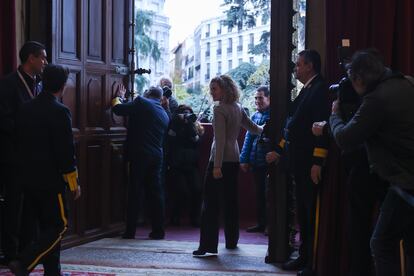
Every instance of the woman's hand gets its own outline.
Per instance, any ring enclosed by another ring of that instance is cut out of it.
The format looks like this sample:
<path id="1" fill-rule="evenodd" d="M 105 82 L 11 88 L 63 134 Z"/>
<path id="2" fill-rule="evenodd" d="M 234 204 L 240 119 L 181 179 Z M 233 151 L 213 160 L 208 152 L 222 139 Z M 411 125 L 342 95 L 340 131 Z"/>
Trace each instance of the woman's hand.
<path id="1" fill-rule="evenodd" d="M 215 179 L 219 179 L 223 177 L 221 168 L 220 167 L 217 167 L 213 168 L 213 178 Z"/>

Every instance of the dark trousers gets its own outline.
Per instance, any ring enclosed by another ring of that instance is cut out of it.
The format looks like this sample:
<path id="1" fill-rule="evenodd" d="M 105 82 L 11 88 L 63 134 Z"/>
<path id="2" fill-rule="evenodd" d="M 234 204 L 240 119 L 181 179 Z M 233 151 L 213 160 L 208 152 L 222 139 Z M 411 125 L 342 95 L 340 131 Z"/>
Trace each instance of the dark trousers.
<path id="1" fill-rule="evenodd" d="M 150 204 L 150 214 L 152 225 L 152 231 L 157 232 L 164 232 L 164 188 L 161 182 L 161 174 L 162 158 L 157 158 L 147 157 L 142 159 L 142 161 L 130 161 L 130 180 L 129 185 L 127 207 L 126 230 L 127 234 L 134 234 L 136 229 L 138 215 L 139 213 L 140 201 L 142 200 L 142 196 L 141 196 L 145 188 L 145 195 L 149 197 L 148 201 Z"/>
<path id="2" fill-rule="evenodd" d="M 200 242 L 199 249 L 214 253 L 217 249 L 219 240 L 219 225 L 220 205 L 224 210 L 224 230 L 226 246 L 231 248 L 237 246 L 239 235 L 239 221 L 238 214 L 239 210 L 238 205 L 238 179 L 239 162 L 224 162 L 222 166 L 222 171 L 223 177 L 220 179 L 214 179 L 212 173 L 214 164 L 210 163 L 207 170 L 204 183 L 203 200 L 202 206 L 200 232 Z"/>
<path id="3" fill-rule="evenodd" d="M 366 276 L 372 275 L 372 261 L 370 247 L 370 239 L 372 234 L 374 209 L 377 203 L 383 200 L 386 192 L 386 184 L 381 181 L 377 175 L 370 173 L 368 163 L 365 155 L 357 165 L 353 159 L 354 165 L 349 168 L 347 182 L 349 189 L 349 245 L 350 249 L 349 253 L 350 259 L 350 276 Z"/>
<path id="4" fill-rule="evenodd" d="M 37 225 L 39 228 L 39 235 L 18 254 L 18 258 L 27 270 L 31 271 L 35 268 L 37 264 L 42 263 L 45 271 L 45 275 L 55 276 L 60 274 L 60 243 L 63 235 L 67 228 L 67 211 L 64 196 L 64 194 L 46 191 L 29 191 L 24 193 L 25 217 L 27 225 Z"/>
<path id="5" fill-rule="evenodd" d="M 414 275 L 414 227 L 414 207 L 408 204 L 407 202 L 391 189 L 390 189 L 387 194 L 385 199 L 381 207 L 380 212 L 374 232 L 371 241 L 371 249 L 375 264 L 376 271 L 376 275 L 381 276 L 388 276 L 401 275 L 400 268 L 399 245 L 401 238 L 404 243 L 407 265 L 406 275 L 410 276 Z"/>
<path id="6" fill-rule="evenodd" d="M 266 222 L 266 183 L 267 171 L 267 167 L 255 167 L 253 166 L 252 170 L 254 178 L 255 185 L 256 191 L 256 199 L 257 221 L 257 225 L 262 227 L 266 227 L 267 223 Z"/>
<path id="7" fill-rule="evenodd" d="M 15 179 L 15 167 L 11 165 L 1 164 L 0 169 L 0 174 L 2 189 L 3 189 L 4 203 L 2 213 L 2 221 L 1 240 L 2 250 L 6 258 L 9 260 L 16 258 L 18 252 L 19 242 L 19 234 L 21 218 L 22 200 L 23 196 L 21 190 L 18 186 Z"/>
<path id="8" fill-rule="evenodd" d="M 310 175 L 312 163 L 296 157 L 295 166 L 293 169 L 293 178 L 295 182 L 296 209 L 298 222 L 300 231 L 301 244 L 299 248 L 299 257 L 303 259 L 307 268 L 312 269 L 313 257 L 313 249 L 315 221 L 315 213 L 317 190 L 317 185 L 312 182 Z"/>
<path id="9" fill-rule="evenodd" d="M 201 199 L 201 188 L 198 170 L 195 166 L 194 168 L 171 168 L 170 175 L 174 181 L 172 181 L 172 208 L 171 221 L 179 222 L 182 210 L 184 209 L 185 205 L 186 200 L 189 204 L 187 204 L 189 212 L 191 223 L 198 224 L 199 219 L 200 215 Z"/>

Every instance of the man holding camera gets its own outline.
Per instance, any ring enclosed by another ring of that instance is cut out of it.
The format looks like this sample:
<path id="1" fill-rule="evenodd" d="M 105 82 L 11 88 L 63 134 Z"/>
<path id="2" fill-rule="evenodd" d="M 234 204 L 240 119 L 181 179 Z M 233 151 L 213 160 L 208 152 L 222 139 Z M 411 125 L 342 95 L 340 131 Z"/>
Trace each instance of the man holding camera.
<path id="1" fill-rule="evenodd" d="M 170 79 L 166 77 L 162 77 L 159 81 L 159 86 L 162 88 L 163 92 L 162 102 L 168 102 L 168 105 L 162 105 L 164 106 L 168 106 L 167 110 L 169 111 L 171 115 L 176 113 L 176 109 L 178 108 L 178 103 L 174 96 L 172 94 L 172 87 L 173 85 L 171 79 Z"/>
<path id="2" fill-rule="evenodd" d="M 314 243 L 315 212 L 318 189 L 318 185 L 322 177 L 322 167 L 328 152 L 327 147 L 327 141 L 326 137 L 314 137 L 311 130 L 313 122 L 326 120 L 329 116 L 329 109 L 327 89 L 325 82 L 320 74 L 321 66 L 321 61 L 319 53 L 313 50 L 304 50 L 298 54 L 295 70 L 296 77 L 304 86 L 298 95 L 289 107 L 289 111 L 285 126 L 283 138 L 273 152 L 269 152 L 266 156 L 266 161 L 269 163 L 278 162 L 282 155 L 285 160 L 289 174 L 292 175 L 295 182 L 296 210 L 300 232 L 301 244 L 299 250 L 299 258 L 290 260 L 282 265 L 282 269 L 287 270 L 300 270 L 297 275 L 302 276 L 314 275 L 312 271 L 314 255 L 313 249 Z"/>
<path id="3" fill-rule="evenodd" d="M 152 232 L 148 235 L 152 239 L 163 239 L 165 234 L 164 229 L 164 188 L 161 184 L 161 170 L 163 159 L 163 143 L 169 122 L 169 118 L 160 102 L 163 92 L 161 88 L 157 87 L 150 87 L 146 93 L 146 97 L 137 96 L 132 102 L 122 103 L 126 91 L 124 87 L 120 85 L 117 96 L 112 101 L 113 111 L 116 115 L 125 116 L 129 116 L 125 155 L 126 160 L 130 162 L 130 180 L 128 194 L 126 226 L 126 230 L 122 237 L 125 239 L 134 239 L 135 235 L 137 218 L 139 211 L 140 201 L 143 190 L 145 187 L 146 193 L 150 198 L 151 208 Z"/>
<path id="4" fill-rule="evenodd" d="M 333 103 L 330 121 L 331 130 L 338 145 L 342 148 L 348 148 L 365 142 L 371 169 L 391 184 L 381 208 L 378 220 L 371 241 L 371 249 L 375 263 L 377 275 L 400 275 L 400 261 L 398 252 L 399 240 L 403 241 L 408 262 L 407 275 L 413 275 L 414 237 L 414 110 L 412 106 L 414 99 L 414 81 L 400 74 L 395 74 L 385 67 L 379 58 L 370 51 L 361 51 L 354 54 L 351 62 L 348 66 L 348 74 L 354 88 L 359 95 L 363 96 L 362 103 L 354 116 L 348 123 L 344 122 L 340 114 L 338 100 Z"/>

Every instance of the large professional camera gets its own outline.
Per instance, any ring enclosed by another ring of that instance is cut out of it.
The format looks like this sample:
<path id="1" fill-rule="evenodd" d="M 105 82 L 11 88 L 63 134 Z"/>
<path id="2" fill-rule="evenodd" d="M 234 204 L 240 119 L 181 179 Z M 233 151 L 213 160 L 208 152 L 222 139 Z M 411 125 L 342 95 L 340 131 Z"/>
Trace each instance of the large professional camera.
<path id="1" fill-rule="evenodd" d="M 340 114 L 343 120 L 347 122 L 351 119 L 360 106 L 361 100 L 360 96 L 356 92 L 353 87 L 351 81 L 347 76 L 346 71 L 346 67 L 347 63 L 349 63 L 351 55 L 350 52 L 350 48 L 341 46 L 342 47 L 338 47 L 339 63 L 343 71 L 344 76 L 337 84 L 333 84 L 329 87 L 329 91 L 334 95 L 334 98 L 339 100 L 339 106 Z"/>
<path id="2" fill-rule="evenodd" d="M 168 86 L 163 86 L 162 88 L 163 92 L 163 96 L 169 99 L 172 95 L 172 91 L 170 87 Z"/>
<path id="3" fill-rule="evenodd" d="M 193 123 L 197 121 L 197 117 L 196 114 L 192 113 L 181 113 L 176 115 L 179 120 L 181 120 L 186 123 Z"/>

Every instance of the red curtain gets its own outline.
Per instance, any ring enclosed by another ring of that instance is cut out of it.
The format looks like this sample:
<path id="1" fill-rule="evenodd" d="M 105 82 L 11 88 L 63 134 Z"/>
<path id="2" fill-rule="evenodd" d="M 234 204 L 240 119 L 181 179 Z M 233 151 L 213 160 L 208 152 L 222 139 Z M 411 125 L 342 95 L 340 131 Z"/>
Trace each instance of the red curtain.
<path id="1" fill-rule="evenodd" d="M 350 39 L 352 50 L 375 48 L 379 50 L 383 56 L 386 65 L 405 74 L 414 75 L 414 2 L 410 0 L 400 0 L 396 1 L 386 0 L 328 0 L 326 4 L 326 41 L 327 45 L 326 62 L 326 76 L 329 83 L 337 82 L 342 73 L 338 63 L 337 48 L 340 44 L 342 39 Z M 317 268 L 317 276 L 346 276 L 348 271 L 347 224 L 347 188 L 345 184 L 345 177 L 342 169 L 339 150 L 332 141 L 326 172 L 325 183 L 321 190 L 321 204 L 319 234 Z"/>
<path id="2" fill-rule="evenodd" d="M 384 0 L 328 0 L 326 4 L 327 66 L 327 70 L 326 74 L 329 81 L 336 81 L 340 74 L 340 70 L 338 66 L 337 53 L 337 46 L 339 46 L 342 38 L 349 38 L 351 41 L 351 48 L 355 50 L 367 48 L 377 48 L 383 55 L 385 63 L 392 68 L 400 71 L 406 74 L 414 75 L 414 54 L 413 50 L 414 44 L 414 2 L 411 0 L 400 0 L 396 1 Z"/>
<path id="3" fill-rule="evenodd" d="M 7 74 L 15 70 L 17 65 L 16 62 L 16 39 L 15 12 L 15 0 L 2 0 L 0 3 L 0 61 L 0 76 Z"/>

